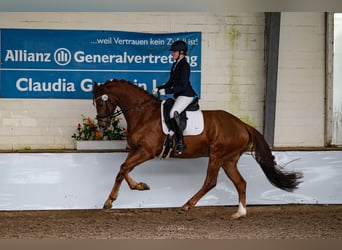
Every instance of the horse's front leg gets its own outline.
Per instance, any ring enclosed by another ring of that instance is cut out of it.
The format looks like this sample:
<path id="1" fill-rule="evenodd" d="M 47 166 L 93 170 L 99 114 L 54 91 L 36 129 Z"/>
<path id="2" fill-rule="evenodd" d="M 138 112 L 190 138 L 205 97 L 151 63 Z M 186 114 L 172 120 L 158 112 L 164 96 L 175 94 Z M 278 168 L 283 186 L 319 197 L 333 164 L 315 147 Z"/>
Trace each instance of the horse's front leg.
<path id="1" fill-rule="evenodd" d="M 133 179 L 129 176 L 129 172 L 133 170 L 136 166 L 144 162 L 153 158 L 153 156 L 152 156 L 146 152 L 147 151 L 142 148 L 139 149 L 131 152 L 130 151 L 125 161 L 121 166 L 118 174 L 117 174 L 115 182 L 111 192 L 103 207 L 105 209 L 109 209 L 112 207 L 112 203 L 117 199 L 120 187 L 123 180 L 124 179 L 126 180 L 129 186 L 132 190 L 149 190 L 149 186 L 145 183 L 142 182 L 138 183 Z"/>

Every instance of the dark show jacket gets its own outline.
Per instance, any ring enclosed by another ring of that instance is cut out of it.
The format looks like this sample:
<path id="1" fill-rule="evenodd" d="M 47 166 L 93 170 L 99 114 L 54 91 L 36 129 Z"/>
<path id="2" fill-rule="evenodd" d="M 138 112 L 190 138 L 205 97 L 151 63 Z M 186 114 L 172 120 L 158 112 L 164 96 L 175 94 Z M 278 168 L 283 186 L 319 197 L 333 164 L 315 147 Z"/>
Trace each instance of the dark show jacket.
<path id="1" fill-rule="evenodd" d="M 173 97 L 176 98 L 179 96 L 185 96 L 192 97 L 197 96 L 191 85 L 189 78 L 190 78 L 190 66 L 185 57 L 184 57 L 178 61 L 173 63 L 170 73 L 170 77 L 168 81 L 163 85 L 158 87 L 158 89 L 165 89 L 166 94 L 173 94 Z"/>

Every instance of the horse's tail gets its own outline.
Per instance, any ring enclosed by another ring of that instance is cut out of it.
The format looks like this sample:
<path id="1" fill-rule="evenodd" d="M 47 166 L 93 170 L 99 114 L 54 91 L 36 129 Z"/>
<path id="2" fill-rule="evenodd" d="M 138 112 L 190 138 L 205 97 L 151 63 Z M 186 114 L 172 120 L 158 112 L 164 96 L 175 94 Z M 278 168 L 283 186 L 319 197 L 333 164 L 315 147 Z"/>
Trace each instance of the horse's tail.
<path id="1" fill-rule="evenodd" d="M 299 172 L 294 172 L 284 171 L 281 166 L 277 164 L 271 150 L 269 146 L 265 140 L 262 134 L 252 127 L 248 125 L 246 127 L 250 136 L 249 147 L 255 159 L 261 167 L 263 171 L 270 183 L 277 187 L 286 191 L 291 192 L 298 188 L 298 186 L 301 182 L 300 180 L 303 176 L 303 174 Z"/>

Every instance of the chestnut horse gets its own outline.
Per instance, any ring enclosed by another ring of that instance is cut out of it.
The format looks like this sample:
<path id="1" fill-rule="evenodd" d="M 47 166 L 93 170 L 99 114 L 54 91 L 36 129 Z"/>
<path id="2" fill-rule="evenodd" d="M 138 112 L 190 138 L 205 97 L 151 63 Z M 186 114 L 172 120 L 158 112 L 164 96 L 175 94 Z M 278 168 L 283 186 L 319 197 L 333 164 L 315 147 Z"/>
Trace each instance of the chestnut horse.
<path id="1" fill-rule="evenodd" d="M 221 167 L 237 189 L 239 202 L 238 211 L 231 216 L 237 218 L 246 216 L 246 182 L 240 174 L 237 165 L 240 156 L 247 151 L 251 151 L 270 183 L 279 188 L 288 191 L 292 191 L 298 187 L 302 174 L 298 172 L 287 172 L 277 165 L 270 149 L 262 134 L 230 113 L 219 110 L 211 111 L 203 111 L 204 123 L 204 131 L 198 136 L 184 136 L 186 148 L 182 155 L 176 155 L 171 152 L 171 157 L 182 158 L 209 157 L 209 161 L 206 178 L 202 187 L 193 197 L 182 206 L 182 210 L 187 210 L 194 206 L 209 190 L 216 186 L 218 173 Z M 161 120 L 161 100 L 146 91 L 127 81 L 114 79 L 108 81 L 103 84 L 94 83 L 93 96 L 93 101 L 96 106 L 98 123 L 99 127 L 106 128 L 110 123 L 110 118 L 116 115 L 115 111 L 116 107 L 120 108 L 127 122 L 127 142 L 130 148 L 127 158 L 122 164 L 116 177 L 114 185 L 108 198 L 104 204 L 104 209 L 109 209 L 117 198 L 122 181 L 125 179 L 132 190 L 148 190 L 149 186 L 142 182 L 137 182 L 128 175 L 136 166 L 157 156 L 161 153 L 165 136 L 162 131 Z"/>

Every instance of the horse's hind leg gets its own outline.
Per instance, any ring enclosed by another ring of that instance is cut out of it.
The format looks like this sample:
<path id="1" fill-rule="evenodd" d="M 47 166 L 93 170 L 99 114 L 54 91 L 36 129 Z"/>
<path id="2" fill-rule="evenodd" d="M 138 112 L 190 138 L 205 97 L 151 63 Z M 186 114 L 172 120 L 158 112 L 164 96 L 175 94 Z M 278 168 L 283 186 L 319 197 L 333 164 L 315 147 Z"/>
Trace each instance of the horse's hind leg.
<path id="1" fill-rule="evenodd" d="M 237 160 L 233 160 L 228 162 L 222 166 L 226 174 L 236 187 L 238 193 L 239 205 L 238 211 L 232 215 L 232 218 L 236 219 L 241 217 L 245 217 L 247 213 L 246 206 L 246 182 L 241 175 L 237 168 L 237 164 L 238 158 Z"/>
<path id="2" fill-rule="evenodd" d="M 209 191 L 216 186 L 218 173 L 220 168 L 219 160 L 217 157 L 213 157 L 211 156 L 209 160 L 209 161 L 206 178 L 203 185 L 199 191 L 186 203 L 182 206 L 182 210 L 189 210 L 191 207 L 195 206 L 198 201 Z"/>

